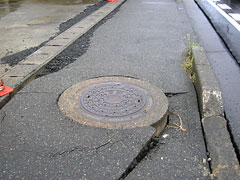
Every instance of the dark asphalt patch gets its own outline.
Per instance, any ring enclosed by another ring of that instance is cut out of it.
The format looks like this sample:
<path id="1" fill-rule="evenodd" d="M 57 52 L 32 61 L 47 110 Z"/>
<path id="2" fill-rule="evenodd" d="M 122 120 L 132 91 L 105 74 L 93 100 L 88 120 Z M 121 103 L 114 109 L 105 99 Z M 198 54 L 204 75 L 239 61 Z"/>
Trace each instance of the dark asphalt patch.
<path id="1" fill-rule="evenodd" d="M 98 2 L 98 3 L 91 6 L 88 6 L 87 9 L 86 9 L 81 13 L 77 15 L 73 18 L 68 20 L 65 22 L 61 23 L 59 27 L 60 33 L 64 32 L 66 30 L 77 23 L 78 22 L 80 21 L 91 14 L 92 13 L 96 11 L 98 9 L 108 3 L 107 2 L 106 0 L 102 0 Z"/>
<path id="2" fill-rule="evenodd" d="M 100 0 L 99 2 L 91 6 L 88 6 L 84 11 L 77 15 L 75 17 L 64 22 L 59 25 L 59 31 L 55 36 L 51 37 L 46 41 L 40 44 L 39 46 L 30 48 L 19 52 L 2 58 L 1 61 L 2 64 L 7 64 L 11 66 L 13 66 L 17 64 L 22 60 L 42 47 L 48 42 L 50 41 L 60 34 L 68 29 L 72 26 L 80 21 L 97 10 L 101 7 L 105 5 L 108 2 L 104 0 Z"/>

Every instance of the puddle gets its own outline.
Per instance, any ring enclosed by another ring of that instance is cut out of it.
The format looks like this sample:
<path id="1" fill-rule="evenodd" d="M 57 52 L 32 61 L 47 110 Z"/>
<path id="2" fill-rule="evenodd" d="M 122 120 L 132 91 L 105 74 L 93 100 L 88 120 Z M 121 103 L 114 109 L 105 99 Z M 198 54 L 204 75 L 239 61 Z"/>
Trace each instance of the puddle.
<path id="1" fill-rule="evenodd" d="M 96 3 L 100 0 L 0 0 L 0 18 L 1 18 L 12 12 L 17 10 L 21 5 L 21 4 L 26 3 L 24 4 L 30 3 L 28 4 L 33 3 L 53 5 L 72 5 L 87 4 L 91 4 Z"/>

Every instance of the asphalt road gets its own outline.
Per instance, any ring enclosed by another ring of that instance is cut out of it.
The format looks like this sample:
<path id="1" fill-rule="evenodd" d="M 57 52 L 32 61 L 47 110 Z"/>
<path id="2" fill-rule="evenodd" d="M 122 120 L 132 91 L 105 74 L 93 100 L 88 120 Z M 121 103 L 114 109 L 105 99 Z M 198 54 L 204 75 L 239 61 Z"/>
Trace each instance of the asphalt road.
<path id="1" fill-rule="evenodd" d="M 184 132 L 173 128 L 167 129 L 160 145 L 156 147 L 150 156 L 134 171 L 132 176 L 144 167 L 151 168 L 153 180 L 159 179 L 159 173 L 165 179 L 210 179 L 208 175 L 209 169 L 205 144 L 203 135 L 195 90 L 191 81 L 184 71 L 182 66 L 186 49 L 184 39 L 187 34 L 193 34 L 192 28 L 182 2 L 177 2 L 169 0 L 158 2 L 143 0 L 131 0 L 126 2 L 115 15 L 96 29 L 91 35 L 88 48 L 83 54 L 70 64 L 57 72 L 45 75 L 36 79 L 18 93 L 1 111 L 0 142 L 1 166 L 2 173 L 0 178 L 5 179 L 87 179 L 92 180 L 101 179 L 119 179 L 133 162 L 146 142 L 150 139 L 154 131 L 152 127 L 113 130 L 81 125 L 70 120 L 62 114 L 57 105 L 59 95 L 70 86 L 84 80 L 104 76 L 125 76 L 144 80 L 160 88 L 166 93 L 172 95 L 169 99 L 171 111 L 178 112 L 183 120 L 183 126 L 188 130 Z M 63 57 L 73 57 L 74 52 L 70 51 L 63 53 Z M 171 116 L 169 122 L 179 123 L 178 119 Z M 144 173 L 140 175 L 142 179 L 150 179 L 148 174 Z M 75 44 L 79 50 L 81 44 Z M 156 157 L 156 161 L 150 160 Z"/>
<path id="2" fill-rule="evenodd" d="M 198 3 L 202 9 L 205 14 L 206 14 L 221 38 L 222 38 L 224 42 L 238 63 L 240 63 L 240 40 L 239 42 L 240 36 L 240 3 L 239 1 L 223 0 L 218 1 L 210 0 L 204 0 L 200 2 L 198 2 Z"/>

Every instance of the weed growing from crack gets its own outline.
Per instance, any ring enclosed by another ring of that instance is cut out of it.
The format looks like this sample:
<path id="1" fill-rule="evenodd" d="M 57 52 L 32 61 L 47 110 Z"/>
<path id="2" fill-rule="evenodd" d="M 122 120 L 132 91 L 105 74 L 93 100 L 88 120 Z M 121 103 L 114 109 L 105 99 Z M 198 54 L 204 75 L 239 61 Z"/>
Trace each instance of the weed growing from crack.
<path id="1" fill-rule="evenodd" d="M 168 113 L 176 116 L 179 120 L 180 124 L 178 124 L 174 122 L 173 123 L 172 122 L 173 126 L 168 125 L 167 128 L 171 128 L 180 129 L 182 131 L 186 131 L 185 127 L 184 129 L 183 127 L 183 123 L 181 117 L 178 113 L 174 112 L 168 112 Z"/>
<path id="2" fill-rule="evenodd" d="M 183 65 L 183 67 L 185 71 L 185 72 L 190 74 L 190 79 L 193 81 L 191 82 L 195 82 L 196 78 L 196 76 L 194 72 L 193 71 L 193 65 L 194 57 L 192 51 L 192 47 L 196 46 L 200 46 L 199 44 L 192 42 L 190 34 L 187 34 L 187 37 L 183 38 L 185 39 L 186 48 L 187 48 L 186 52 L 186 56 L 185 61 Z"/>

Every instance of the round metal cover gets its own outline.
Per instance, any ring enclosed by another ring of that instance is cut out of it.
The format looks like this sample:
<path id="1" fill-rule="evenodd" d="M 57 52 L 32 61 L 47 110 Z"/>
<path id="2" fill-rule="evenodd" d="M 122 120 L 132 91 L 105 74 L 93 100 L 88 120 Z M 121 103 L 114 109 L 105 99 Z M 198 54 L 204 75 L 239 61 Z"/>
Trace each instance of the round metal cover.
<path id="1" fill-rule="evenodd" d="M 166 115 L 168 107 L 167 98 L 161 90 L 152 86 L 146 82 L 131 78 L 121 77 L 103 77 L 99 78 L 87 80 L 74 85 L 67 89 L 59 98 L 59 107 L 64 114 L 73 120 L 85 125 L 109 128 L 113 129 L 118 128 L 130 128 L 148 126 L 153 125 L 160 121 Z"/>

